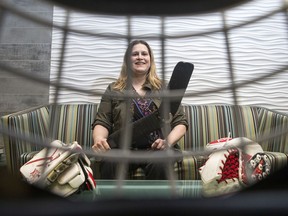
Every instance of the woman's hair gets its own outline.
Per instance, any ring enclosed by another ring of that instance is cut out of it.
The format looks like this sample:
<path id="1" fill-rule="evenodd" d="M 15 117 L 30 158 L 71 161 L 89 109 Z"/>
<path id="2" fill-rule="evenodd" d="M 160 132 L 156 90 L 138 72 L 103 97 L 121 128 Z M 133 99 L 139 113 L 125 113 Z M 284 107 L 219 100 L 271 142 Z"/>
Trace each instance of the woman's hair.
<path id="1" fill-rule="evenodd" d="M 116 82 L 115 81 L 114 89 L 119 90 L 123 90 L 125 89 L 128 75 L 128 70 L 131 70 L 131 60 L 132 50 L 134 46 L 138 44 L 142 44 L 146 46 L 148 50 L 150 57 L 150 68 L 147 74 L 146 80 L 146 84 L 147 83 L 151 84 L 152 88 L 158 90 L 161 88 L 162 83 L 156 72 L 156 67 L 153 53 L 150 46 L 149 45 L 146 41 L 142 40 L 133 40 L 128 46 L 125 53 L 121 71 L 119 76 Z"/>

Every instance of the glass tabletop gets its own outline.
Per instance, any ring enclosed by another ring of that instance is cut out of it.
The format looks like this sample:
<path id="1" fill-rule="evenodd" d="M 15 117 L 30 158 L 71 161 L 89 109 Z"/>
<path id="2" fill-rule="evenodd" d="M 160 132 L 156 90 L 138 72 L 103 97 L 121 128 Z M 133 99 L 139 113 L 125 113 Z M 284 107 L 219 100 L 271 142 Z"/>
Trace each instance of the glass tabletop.
<path id="1" fill-rule="evenodd" d="M 196 198 L 202 196 L 202 182 L 199 180 L 177 180 L 173 181 L 165 180 L 126 180 L 122 181 L 112 180 L 96 180 L 96 189 L 94 192 L 86 191 L 83 192 L 74 196 L 73 195 L 73 199 L 88 200 L 124 198 L 181 198 Z"/>

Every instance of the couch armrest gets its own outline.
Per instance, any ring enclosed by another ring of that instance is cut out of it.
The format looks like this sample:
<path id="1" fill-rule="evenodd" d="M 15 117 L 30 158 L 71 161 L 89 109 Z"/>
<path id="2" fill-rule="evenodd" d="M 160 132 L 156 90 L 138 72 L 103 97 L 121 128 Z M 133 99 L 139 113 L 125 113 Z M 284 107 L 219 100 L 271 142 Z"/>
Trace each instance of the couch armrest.
<path id="1" fill-rule="evenodd" d="M 30 160 L 38 153 L 40 152 L 38 151 L 34 151 L 30 152 L 26 152 L 22 154 L 21 153 L 20 160 L 20 167 Z"/>
<path id="2" fill-rule="evenodd" d="M 23 139 L 23 137 L 29 138 L 31 140 L 36 140 L 48 138 L 47 137 L 49 126 L 49 109 L 45 106 L 41 106 L 21 111 L 21 112 L 14 113 L 1 117 L 1 126 L 3 130 L 3 139 L 6 157 L 6 162 L 8 170 L 14 174 L 20 174 L 19 169 L 21 165 L 20 156 L 25 152 L 31 152 L 36 151 L 42 149 L 42 147 L 35 145 L 38 143 L 31 142 L 27 140 Z"/>
<path id="3" fill-rule="evenodd" d="M 264 151 L 288 153 L 288 114 L 282 113 L 267 109 L 268 108 L 258 108 L 259 117 L 258 128 L 259 138 L 261 138 L 265 137 L 265 140 L 261 141 L 259 141 L 259 143 L 262 147 Z M 266 138 L 270 136 L 272 136 L 276 133 L 280 133 L 278 132 L 286 132 L 281 135 L 277 135 L 274 137 L 267 139 Z"/>
<path id="4" fill-rule="evenodd" d="M 271 162 L 271 174 L 272 174 L 277 171 L 282 169 L 288 165 L 288 155 L 284 153 L 280 152 L 273 152 L 265 151 L 265 153 L 269 158 Z"/>

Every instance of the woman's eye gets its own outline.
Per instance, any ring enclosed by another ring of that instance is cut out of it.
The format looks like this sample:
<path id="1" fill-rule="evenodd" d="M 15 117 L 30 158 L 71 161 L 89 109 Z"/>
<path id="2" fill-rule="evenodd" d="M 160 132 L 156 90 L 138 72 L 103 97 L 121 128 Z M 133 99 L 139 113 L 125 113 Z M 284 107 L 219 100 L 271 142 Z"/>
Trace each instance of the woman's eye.
<path id="1" fill-rule="evenodd" d="M 142 52 L 144 53 L 132 53 L 132 56 L 139 56 L 139 55 L 143 56 L 147 56 L 150 55 L 146 52 Z"/>

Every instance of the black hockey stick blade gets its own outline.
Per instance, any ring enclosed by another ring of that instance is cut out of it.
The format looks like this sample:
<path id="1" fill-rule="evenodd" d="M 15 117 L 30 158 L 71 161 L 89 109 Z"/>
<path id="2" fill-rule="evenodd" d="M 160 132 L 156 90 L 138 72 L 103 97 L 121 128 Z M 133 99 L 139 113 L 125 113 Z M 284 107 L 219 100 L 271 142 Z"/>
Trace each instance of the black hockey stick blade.
<path id="1" fill-rule="evenodd" d="M 194 65 L 192 63 L 184 62 L 178 62 L 175 67 L 172 74 L 169 82 L 167 88 L 168 92 L 171 91 L 171 93 L 175 93 L 176 96 L 174 97 L 169 98 L 168 103 L 162 102 L 160 108 L 160 112 L 163 112 L 163 111 L 163 106 L 167 105 L 166 104 L 170 105 L 170 113 L 174 116 L 178 109 L 181 103 L 188 85 L 194 69 Z M 163 116 L 165 115 L 162 113 L 162 117 Z"/>

